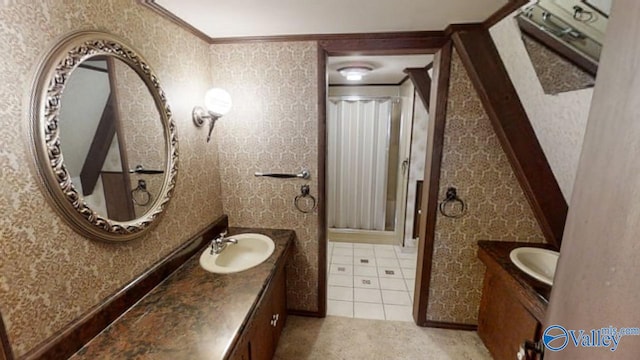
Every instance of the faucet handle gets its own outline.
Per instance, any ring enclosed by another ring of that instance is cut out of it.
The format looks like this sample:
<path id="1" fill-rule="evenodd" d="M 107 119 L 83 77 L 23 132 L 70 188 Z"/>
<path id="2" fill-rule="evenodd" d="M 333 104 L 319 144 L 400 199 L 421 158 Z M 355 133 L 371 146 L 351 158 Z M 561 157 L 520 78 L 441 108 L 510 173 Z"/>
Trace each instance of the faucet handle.
<path id="1" fill-rule="evenodd" d="M 223 230 L 218 236 L 218 238 L 222 238 L 226 237 L 228 233 L 227 230 Z"/>

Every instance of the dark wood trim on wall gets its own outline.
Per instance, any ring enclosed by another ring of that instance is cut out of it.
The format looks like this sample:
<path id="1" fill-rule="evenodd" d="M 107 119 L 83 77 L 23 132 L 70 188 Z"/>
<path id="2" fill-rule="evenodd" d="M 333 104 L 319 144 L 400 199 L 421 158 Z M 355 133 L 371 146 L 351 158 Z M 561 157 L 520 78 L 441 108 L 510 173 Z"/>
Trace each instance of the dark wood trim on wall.
<path id="1" fill-rule="evenodd" d="M 427 144 L 424 180 L 422 199 L 422 215 L 419 224 L 419 232 L 417 268 L 414 296 L 413 318 L 418 326 L 433 326 L 433 322 L 427 321 L 428 302 L 434 246 L 435 229 L 437 214 L 440 177 L 448 98 L 452 45 L 449 41 L 435 56 L 433 76 L 436 86 L 432 88 L 430 96 L 431 108 Z"/>
<path id="2" fill-rule="evenodd" d="M 28 353 L 21 359 L 66 359 L 75 353 L 85 344 L 93 338 L 177 269 L 187 260 L 207 246 L 211 239 L 228 228 L 228 217 L 223 215 L 178 248 L 152 266 L 142 274 L 124 286 L 120 290 L 73 322 L 37 346 Z"/>
<path id="3" fill-rule="evenodd" d="M 409 78 L 412 80 L 413 84 L 425 107 L 428 112 L 430 107 L 431 78 L 430 77 L 427 68 L 407 68 L 403 71 L 408 74 Z"/>
<path id="4" fill-rule="evenodd" d="M 458 31 L 451 36 L 456 49 L 490 120 L 496 134 L 540 226 L 547 241 L 560 249 L 568 208 L 567 204 L 527 115 L 487 29 L 476 29 L 471 31 Z"/>
<path id="5" fill-rule="evenodd" d="M 529 2 L 528 0 L 509 0 L 508 3 L 503 6 L 497 11 L 484 21 L 482 25 L 485 29 L 489 29 L 507 16 L 520 8 Z"/>
<path id="6" fill-rule="evenodd" d="M 327 300 L 327 222 L 326 197 L 326 168 L 327 134 L 326 125 L 327 121 L 326 116 L 326 102 L 328 91 L 328 82 L 326 68 L 328 53 L 318 45 L 317 50 L 318 55 L 317 68 L 318 96 L 318 131 L 317 135 L 318 147 L 317 153 L 318 159 L 318 196 L 319 200 L 318 207 L 318 270 L 318 316 L 322 317 L 326 316 Z"/>
<path id="7" fill-rule="evenodd" d="M 306 41 L 321 41 L 346 42 L 359 41 L 365 43 L 373 41 L 390 42 L 397 41 L 404 42 L 410 39 L 421 41 L 430 41 L 445 34 L 440 31 L 412 31 L 408 32 L 388 32 L 366 33 L 350 33 L 328 34 L 281 35 L 271 36 L 235 37 L 223 38 L 213 38 L 211 44 L 237 43 L 258 42 L 283 42 Z M 379 48 L 386 47 L 382 44 L 374 47 Z M 399 45 L 385 46 L 393 48 Z"/>
<path id="8" fill-rule="evenodd" d="M 8 336 L 1 312 L 0 314 L 0 360 L 13 360 L 14 358 L 11 346 L 9 342 Z"/>
<path id="9" fill-rule="evenodd" d="M 333 35 L 315 39 L 332 56 L 349 55 L 356 53 L 360 55 L 383 55 L 406 54 L 431 54 L 436 52 L 449 40 L 443 31 L 427 31 L 425 32 L 391 33 L 349 34 Z"/>
<path id="10" fill-rule="evenodd" d="M 213 39 L 174 14 L 158 4 L 153 0 L 138 0 L 139 4 L 143 6 L 148 8 L 159 15 L 168 19 L 192 34 L 208 43 L 212 43 Z"/>

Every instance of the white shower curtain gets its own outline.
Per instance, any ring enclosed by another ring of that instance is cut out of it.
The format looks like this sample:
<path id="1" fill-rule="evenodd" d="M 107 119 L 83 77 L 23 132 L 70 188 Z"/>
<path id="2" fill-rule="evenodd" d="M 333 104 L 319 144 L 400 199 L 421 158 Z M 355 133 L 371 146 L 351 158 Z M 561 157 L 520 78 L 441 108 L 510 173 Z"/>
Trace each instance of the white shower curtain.
<path id="1" fill-rule="evenodd" d="M 366 99 L 354 100 L 338 98 L 331 98 L 329 102 L 327 129 L 328 161 L 327 165 L 328 227 L 333 228 L 372 230 L 385 231 L 385 218 L 389 136 L 391 119 L 392 99 Z"/>

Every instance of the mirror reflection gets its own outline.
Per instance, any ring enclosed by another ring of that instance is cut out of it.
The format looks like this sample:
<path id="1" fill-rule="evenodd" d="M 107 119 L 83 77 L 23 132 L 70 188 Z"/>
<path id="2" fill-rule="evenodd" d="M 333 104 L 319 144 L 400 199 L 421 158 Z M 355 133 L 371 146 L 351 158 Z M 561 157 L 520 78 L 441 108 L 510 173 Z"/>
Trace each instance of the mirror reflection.
<path id="1" fill-rule="evenodd" d="M 115 57 L 97 56 L 82 62 L 70 75 L 61 98 L 59 123 L 60 131 L 60 145 L 65 164 L 75 188 L 89 207 L 101 216 L 118 221 L 130 221 L 141 217 L 151 209 L 162 190 L 166 157 L 166 147 L 161 116 L 156 106 L 154 99 L 145 83 L 129 65 Z"/>
<path id="2" fill-rule="evenodd" d="M 608 15 L 611 5 L 611 0 L 539 0 L 523 8 L 516 17 L 519 26 L 522 32 L 523 41 L 545 93 L 555 94 L 594 86 L 601 51 L 608 21 Z"/>

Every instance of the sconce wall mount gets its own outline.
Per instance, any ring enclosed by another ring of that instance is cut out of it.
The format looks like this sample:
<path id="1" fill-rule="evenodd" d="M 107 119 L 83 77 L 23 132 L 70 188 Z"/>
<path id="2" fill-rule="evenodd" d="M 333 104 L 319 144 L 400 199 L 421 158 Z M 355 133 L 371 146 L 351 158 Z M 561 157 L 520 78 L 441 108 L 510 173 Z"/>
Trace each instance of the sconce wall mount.
<path id="1" fill-rule="evenodd" d="M 208 143 L 211 138 L 212 131 L 217 120 L 230 111 L 232 104 L 231 97 L 225 90 L 218 88 L 208 90 L 205 96 L 205 105 L 206 109 L 200 106 L 193 107 L 192 116 L 193 121 L 196 127 L 202 127 L 207 119 L 209 121 L 209 130 L 207 140 Z"/>

